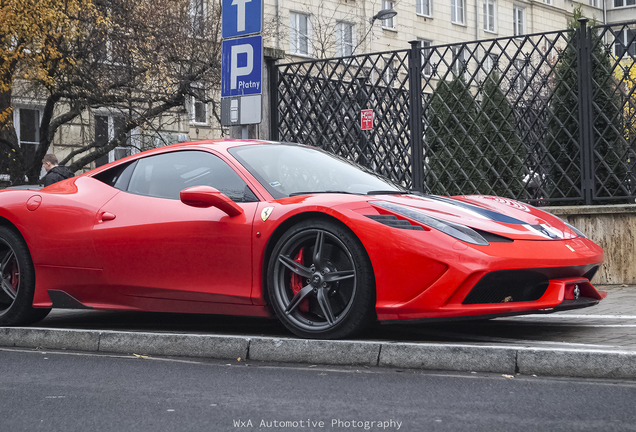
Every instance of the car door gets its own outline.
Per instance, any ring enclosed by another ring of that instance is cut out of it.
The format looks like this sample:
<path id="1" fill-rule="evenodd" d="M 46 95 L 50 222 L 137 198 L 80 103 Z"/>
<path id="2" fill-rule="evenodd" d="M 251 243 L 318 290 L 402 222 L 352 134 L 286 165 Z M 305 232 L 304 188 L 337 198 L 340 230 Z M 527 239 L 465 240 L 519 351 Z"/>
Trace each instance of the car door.
<path id="1" fill-rule="evenodd" d="M 217 156 L 205 151 L 188 150 L 164 153 L 141 159 L 130 166 L 120 178 L 128 184 L 118 186 L 124 189 L 99 210 L 100 220 L 94 228 L 95 243 L 111 296 L 117 298 L 116 303 L 129 303 L 151 310 L 162 309 L 150 306 L 154 299 L 245 304 L 251 304 L 250 294 L 252 281 L 251 242 L 252 224 L 258 201 L 244 181 L 227 163 Z M 231 217 L 217 208 L 197 208 L 188 206 L 178 199 L 181 189 L 199 185 L 213 186 L 231 198 L 243 209 L 243 214 Z M 147 299 L 146 303 L 140 303 L 139 299 Z"/>

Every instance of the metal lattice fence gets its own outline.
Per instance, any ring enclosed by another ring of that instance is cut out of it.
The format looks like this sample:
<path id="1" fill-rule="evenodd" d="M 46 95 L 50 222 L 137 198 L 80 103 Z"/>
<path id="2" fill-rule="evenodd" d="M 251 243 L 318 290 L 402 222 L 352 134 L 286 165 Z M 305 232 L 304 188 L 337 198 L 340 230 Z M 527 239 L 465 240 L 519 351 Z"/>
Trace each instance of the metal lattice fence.
<path id="1" fill-rule="evenodd" d="M 538 204 L 569 204 L 617 202 L 633 202 L 636 195 L 636 67 L 633 62 L 636 55 L 636 22 L 588 28 L 582 19 L 580 28 L 561 31 L 446 45 L 421 47 L 417 42 L 411 42 L 411 49 L 333 59 L 305 61 L 278 66 L 274 104 L 277 139 L 313 145 L 351 159 L 410 188 L 440 195 L 483 194 L 504 196 Z M 362 130 L 360 112 L 371 108 L 375 116 L 372 130 Z"/>

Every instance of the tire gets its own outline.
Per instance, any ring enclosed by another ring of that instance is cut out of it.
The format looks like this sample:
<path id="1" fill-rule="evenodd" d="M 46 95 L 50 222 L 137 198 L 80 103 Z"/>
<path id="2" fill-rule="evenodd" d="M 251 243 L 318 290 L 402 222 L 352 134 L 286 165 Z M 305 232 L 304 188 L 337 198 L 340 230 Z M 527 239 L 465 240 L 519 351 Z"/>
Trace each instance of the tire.
<path id="1" fill-rule="evenodd" d="M 373 270 L 367 254 L 359 240 L 345 228 L 325 220 L 307 220 L 292 227 L 278 241 L 270 258 L 268 269 L 268 294 L 270 303 L 281 322 L 293 333 L 304 338 L 335 339 L 349 337 L 363 330 L 375 317 L 375 284 Z"/>
<path id="2" fill-rule="evenodd" d="M 40 321 L 49 313 L 51 309 L 36 308 L 32 307 L 35 285 L 35 272 L 28 248 L 21 237 L 5 226 L 0 226 L 0 325 L 4 326 L 27 325 Z"/>

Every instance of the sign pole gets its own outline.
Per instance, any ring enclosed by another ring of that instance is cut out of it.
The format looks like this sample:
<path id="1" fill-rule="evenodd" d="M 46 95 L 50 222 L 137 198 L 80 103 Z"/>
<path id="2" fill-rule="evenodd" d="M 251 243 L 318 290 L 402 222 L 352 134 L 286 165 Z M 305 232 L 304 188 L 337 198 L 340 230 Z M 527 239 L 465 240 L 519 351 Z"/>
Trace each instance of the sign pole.
<path id="1" fill-rule="evenodd" d="M 248 125 L 262 123 L 262 84 L 263 56 L 263 40 L 261 35 L 263 18 L 263 0 L 222 0 L 222 38 L 221 93 L 221 126 L 242 126 L 242 139 L 248 139 Z"/>

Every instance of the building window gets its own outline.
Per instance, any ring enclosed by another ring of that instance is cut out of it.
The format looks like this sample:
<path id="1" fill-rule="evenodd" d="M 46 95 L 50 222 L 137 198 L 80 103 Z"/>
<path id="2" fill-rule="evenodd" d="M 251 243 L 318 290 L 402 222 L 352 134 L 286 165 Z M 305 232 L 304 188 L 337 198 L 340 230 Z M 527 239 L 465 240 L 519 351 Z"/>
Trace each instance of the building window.
<path id="1" fill-rule="evenodd" d="M 543 3 L 548 5 L 552 5 L 552 0 L 543 0 Z"/>
<path id="2" fill-rule="evenodd" d="M 522 35 L 526 33 L 525 24 L 525 9 L 518 6 L 513 6 L 513 19 L 514 35 L 517 36 Z"/>
<path id="3" fill-rule="evenodd" d="M 109 115 L 95 115 L 95 143 L 97 147 L 102 147 L 121 133 L 125 125 L 125 121 L 122 117 Z M 95 161 L 96 168 L 98 167 L 130 155 L 132 154 L 132 149 L 130 146 L 130 133 L 128 133 L 124 146 L 119 146 L 108 153 L 102 156 Z"/>
<path id="4" fill-rule="evenodd" d="M 636 33 L 633 29 L 625 28 L 615 34 L 614 49 L 614 55 L 618 58 L 629 55 L 633 58 L 636 58 Z"/>
<path id="5" fill-rule="evenodd" d="M 419 15 L 428 16 L 432 16 L 431 4 L 431 0 L 416 0 L 416 13 Z"/>
<path id="6" fill-rule="evenodd" d="M 464 0 L 451 0 L 451 22 L 457 24 L 464 24 Z"/>
<path id="7" fill-rule="evenodd" d="M 393 17 L 386 19 L 382 20 L 382 28 L 388 29 L 392 29 L 391 30 L 395 29 L 395 17 Z M 392 9 L 394 8 L 394 3 L 393 1 L 383 0 L 382 3 L 382 8 L 383 10 Z"/>
<path id="8" fill-rule="evenodd" d="M 488 53 L 490 54 L 487 54 L 484 60 L 483 67 L 484 72 L 485 72 L 487 76 L 492 71 L 497 69 L 498 61 L 498 55 L 492 53 Z"/>
<path id="9" fill-rule="evenodd" d="M 432 69 L 433 57 L 431 47 L 433 41 L 423 39 L 419 39 L 420 45 L 422 49 L 422 68 L 424 76 L 428 77 L 432 75 Z"/>
<path id="10" fill-rule="evenodd" d="M 460 74 L 464 73 L 464 79 L 468 80 L 469 77 L 467 67 L 467 60 L 468 54 L 465 48 L 461 47 L 453 47 L 452 50 L 454 59 L 453 62 L 453 74 L 456 76 L 460 76 Z"/>
<path id="11" fill-rule="evenodd" d="M 308 15 L 294 12 L 290 12 L 290 54 L 309 56 L 311 52 L 310 49 L 310 20 Z"/>
<path id="12" fill-rule="evenodd" d="M 527 73 L 526 62 L 523 60 L 515 60 L 514 63 L 516 75 L 514 79 L 514 87 L 518 93 L 523 93 L 526 88 L 527 84 Z"/>
<path id="13" fill-rule="evenodd" d="M 397 73 L 394 63 L 390 60 L 387 60 L 385 64 L 384 76 L 384 80 L 387 87 L 392 86 L 396 86 L 397 82 L 396 83 Z"/>
<path id="14" fill-rule="evenodd" d="M 196 36 L 200 36 L 204 35 L 205 31 L 205 12 L 206 14 L 205 5 L 205 0 L 190 0 L 189 5 L 189 11 L 190 21 L 192 28 L 192 33 Z"/>
<path id="15" fill-rule="evenodd" d="M 336 39 L 337 44 L 336 55 L 339 57 L 346 56 L 350 56 L 354 54 L 356 42 L 356 37 L 355 33 L 354 24 L 347 22 L 342 21 L 337 23 L 336 28 Z"/>
<path id="16" fill-rule="evenodd" d="M 200 87 L 193 87 L 192 89 L 194 94 L 190 99 L 191 106 L 190 107 L 191 122 L 197 124 L 208 124 L 208 119 L 207 110 L 208 106 L 206 100 L 206 96 L 204 88 Z"/>
<path id="17" fill-rule="evenodd" d="M 496 32 L 496 0 L 484 0 L 483 5 L 483 16 L 484 30 L 490 32 Z"/>
<path id="18" fill-rule="evenodd" d="M 617 8 L 627 6 L 631 6 L 636 4 L 636 0 L 614 0 L 614 7 Z"/>
<path id="19" fill-rule="evenodd" d="M 40 112 L 38 109 L 24 108 L 16 108 L 14 111 L 14 123 L 19 144 L 22 150 L 24 159 L 27 165 L 33 162 L 36 149 L 39 143 L 40 127 Z"/>
<path id="20" fill-rule="evenodd" d="M 589 0 L 589 5 L 593 7 L 597 8 L 601 7 L 599 5 L 599 0 Z"/>
<path id="21" fill-rule="evenodd" d="M 94 47 L 92 52 L 94 57 L 97 62 L 108 64 L 119 65 L 125 64 L 128 57 L 128 48 L 126 45 L 126 38 L 124 34 L 120 32 L 114 32 L 109 35 L 102 33 L 97 33 L 97 42 Z"/>

